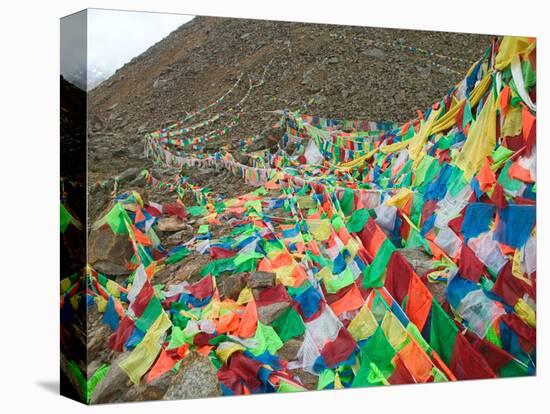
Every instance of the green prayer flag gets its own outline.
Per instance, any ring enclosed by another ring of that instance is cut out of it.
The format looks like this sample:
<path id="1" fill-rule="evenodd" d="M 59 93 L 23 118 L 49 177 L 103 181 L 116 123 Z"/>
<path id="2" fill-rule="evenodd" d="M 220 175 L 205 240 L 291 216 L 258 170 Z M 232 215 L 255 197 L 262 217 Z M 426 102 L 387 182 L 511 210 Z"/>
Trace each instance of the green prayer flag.
<path id="1" fill-rule="evenodd" d="M 187 212 L 192 216 L 201 216 L 205 214 L 206 213 L 206 209 L 205 206 L 188 206 L 190 207 L 186 207 Z"/>
<path id="2" fill-rule="evenodd" d="M 211 261 L 201 268 L 200 275 L 203 276 L 210 274 L 214 276 L 217 276 L 222 273 L 227 271 L 231 271 L 235 269 L 235 266 L 233 257 L 228 258 L 223 258 Z"/>
<path id="3" fill-rule="evenodd" d="M 432 306 L 430 338 L 430 345 L 435 352 L 439 355 L 444 362 L 448 365 L 450 362 L 458 329 L 453 323 L 437 301 L 433 300 Z"/>
<path id="4" fill-rule="evenodd" d="M 392 360 L 396 352 L 386 337 L 381 327 L 379 326 L 373 335 L 369 338 L 364 346 L 363 345 L 362 351 L 368 356 L 369 360 L 378 366 L 385 377 L 389 377 L 394 369 L 392 364 Z"/>
<path id="5" fill-rule="evenodd" d="M 260 200 L 250 200 L 245 203 L 245 207 L 254 209 L 257 213 L 261 213 L 262 211 L 262 201 Z"/>
<path id="6" fill-rule="evenodd" d="M 108 372 L 111 366 L 104 364 L 98 368 L 87 382 L 87 401 L 89 402 L 92 396 L 93 392 L 99 383 L 104 379 Z"/>
<path id="7" fill-rule="evenodd" d="M 174 349 L 179 347 L 185 343 L 185 339 L 182 330 L 179 326 L 173 326 L 169 343 L 166 349 L 169 350 Z"/>
<path id="8" fill-rule="evenodd" d="M 512 360 L 504 365 L 500 370 L 500 376 L 506 378 L 513 377 L 524 376 L 528 375 L 528 371 L 527 367 L 522 365 L 518 361 Z"/>
<path id="9" fill-rule="evenodd" d="M 256 332 L 254 338 L 257 342 L 258 345 L 254 348 L 250 350 L 254 355 L 259 355 L 267 351 L 271 354 L 275 354 L 283 345 L 283 343 L 279 337 L 276 332 L 271 326 L 265 325 L 258 321 L 257 326 Z"/>
<path id="10" fill-rule="evenodd" d="M 149 328 L 157 319 L 163 311 L 162 306 L 160 301 L 157 297 L 153 296 L 147 305 L 141 316 L 135 321 L 135 327 L 145 333 Z"/>
<path id="11" fill-rule="evenodd" d="M 287 310 L 271 323 L 271 325 L 275 330 L 279 336 L 281 340 L 285 343 L 289 340 L 296 337 L 303 335 L 305 331 L 305 325 L 300 315 L 290 306 Z"/>
<path id="12" fill-rule="evenodd" d="M 72 217 L 70 213 L 68 211 L 63 204 L 60 204 L 60 227 L 61 233 L 64 233 L 66 229 L 71 222 L 72 221 Z"/>
<path id="13" fill-rule="evenodd" d="M 238 266 L 250 260 L 263 258 L 264 256 L 263 254 L 255 251 L 248 251 L 248 252 L 241 254 L 242 253 L 237 254 L 234 258 L 234 262 L 236 266 Z"/>
<path id="14" fill-rule="evenodd" d="M 287 381 L 281 380 L 277 389 L 278 394 L 279 393 L 298 392 L 300 392 L 304 390 L 304 389 Z"/>
<path id="15" fill-rule="evenodd" d="M 362 208 L 354 211 L 349 219 L 346 224 L 346 227 L 349 232 L 360 232 L 364 227 L 370 216 L 366 209 Z"/>
<path id="16" fill-rule="evenodd" d="M 360 357 L 360 365 L 358 370 L 352 382 L 352 387 L 365 387 L 383 385 L 386 383 L 386 379 L 378 367 L 370 360 L 365 352 L 361 350 Z"/>
<path id="17" fill-rule="evenodd" d="M 335 379 L 335 374 L 334 370 L 328 369 L 324 369 L 319 376 L 319 378 L 317 386 L 317 390 L 322 390 L 326 388 L 330 384 L 334 383 Z"/>
<path id="18" fill-rule="evenodd" d="M 493 160 L 493 166 L 497 167 L 503 164 L 509 157 L 515 153 L 511 150 L 502 145 L 499 145 L 493 152 L 491 156 Z"/>
<path id="19" fill-rule="evenodd" d="M 388 239 L 385 239 L 381 245 L 373 261 L 364 271 L 363 285 L 365 288 L 374 287 L 379 287 L 383 286 L 383 282 L 382 278 L 386 270 L 392 254 L 396 249 L 392 242 Z"/>
<path id="20" fill-rule="evenodd" d="M 346 267 L 344 271 L 339 274 L 335 275 L 334 274 L 329 277 L 323 279 L 324 283 L 327 293 L 331 294 L 337 292 L 343 288 L 348 286 L 354 283 L 355 279 L 349 267 Z"/>
<path id="21" fill-rule="evenodd" d="M 354 191 L 349 188 L 345 188 L 344 192 L 340 201 L 340 204 L 342 211 L 346 216 L 350 214 L 353 208 L 354 204 Z"/>
<path id="22" fill-rule="evenodd" d="M 115 234 L 127 234 L 128 232 L 126 224 L 126 220 L 130 220 L 126 212 L 123 207 L 120 203 L 116 203 L 114 206 L 106 216 L 105 218 L 111 229 Z"/>
<path id="23" fill-rule="evenodd" d="M 182 248 L 175 253 L 170 255 L 166 260 L 165 263 L 168 264 L 173 264 L 181 260 L 186 257 L 190 254 L 190 250 L 186 248 Z"/>

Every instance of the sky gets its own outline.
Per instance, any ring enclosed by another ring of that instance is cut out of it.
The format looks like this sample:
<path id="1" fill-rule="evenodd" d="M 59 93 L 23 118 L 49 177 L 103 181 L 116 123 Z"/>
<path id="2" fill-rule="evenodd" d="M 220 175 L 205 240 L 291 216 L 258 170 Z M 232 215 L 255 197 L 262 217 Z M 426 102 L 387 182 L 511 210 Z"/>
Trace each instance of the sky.
<path id="1" fill-rule="evenodd" d="M 85 12 L 78 13 L 62 19 L 61 26 L 61 72 L 64 77 L 81 88 L 91 89 L 112 75 L 115 71 L 165 37 L 171 32 L 194 17 L 187 15 L 94 9 L 88 9 L 86 18 Z M 87 67 L 88 71 L 87 82 L 85 82 L 85 52 L 81 51 L 86 42 L 84 32 L 87 24 Z"/>

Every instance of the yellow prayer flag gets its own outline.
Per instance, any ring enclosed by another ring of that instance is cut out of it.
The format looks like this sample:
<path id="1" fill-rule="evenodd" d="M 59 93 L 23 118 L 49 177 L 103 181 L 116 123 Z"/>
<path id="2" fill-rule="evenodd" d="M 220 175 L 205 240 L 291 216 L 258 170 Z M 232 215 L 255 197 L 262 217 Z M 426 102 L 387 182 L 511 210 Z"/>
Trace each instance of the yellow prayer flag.
<path id="1" fill-rule="evenodd" d="M 387 311 L 383 319 L 381 326 L 384 333 L 394 349 L 398 351 L 404 346 L 407 339 L 408 338 L 406 329 L 402 325 L 392 312 Z"/>
<path id="2" fill-rule="evenodd" d="M 215 352 L 219 359 L 226 363 L 232 354 L 238 351 L 244 351 L 245 349 L 243 346 L 237 343 L 231 342 L 225 341 L 227 342 L 221 342 L 217 347 Z"/>
<path id="3" fill-rule="evenodd" d="M 441 107 L 436 110 L 432 110 L 428 118 L 421 126 L 419 130 L 411 140 L 407 141 L 410 144 L 408 145 L 409 155 L 411 159 L 415 160 L 420 157 L 423 148 L 429 135 L 433 125 L 435 121 L 441 112 Z"/>
<path id="4" fill-rule="evenodd" d="M 503 70 L 508 66 L 515 55 L 526 53 L 531 51 L 535 46 L 534 38 L 511 36 L 505 36 L 499 46 L 499 51 L 495 60 L 495 68 L 498 70 Z"/>
<path id="5" fill-rule="evenodd" d="M 324 241 L 328 239 L 331 234 L 330 223 L 328 219 L 310 219 L 306 220 L 310 233 L 312 234 L 315 240 L 320 241 Z"/>
<path id="6" fill-rule="evenodd" d="M 520 298 L 514 307 L 516 314 L 527 324 L 532 327 L 536 327 L 536 315 L 535 310 L 531 308 L 527 302 Z"/>
<path id="7" fill-rule="evenodd" d="M 348 326 L 348 330 L 356 341 L 364 340 L 373 335 L 377 328 L 378 324 L 370 308 L 365 304 L 350 323 Z"/>
<path id="8" fill-rule="evenodd" d="M 157 357 L 161 349 L 161 345 L 160 340 L 162 336 L 171 325 L 170 319 L 163 310 L 161 314 L 151 326 L 140 343 L 135 348 L 131 353 L 128 358 L 119 363 L 119 367 L 126 372 L 133 383 L 137 385 L 142 377 L 149 369 Z"/>
<path id="9" fill-rule="evenodd" d="M 246 287 L 247 288 L 242 289 L 237 300 L 237 303 L 241 305 L 244 304 L 248 303 L 249 301 L 253 299 L 252 291 L 250 288 Z"/>
<path id="10" fill-rule="evenodd" d="M 117 298 L 119 298 L 120 294 L 119 292 L 117 283 L 111 280 L 108 280 L 106 286 L 107 291 L 114 297 Z"/>
<path id="11" fill-rule="evenodd" d="M 101 296 L 96 296 L 95 299 L 96 304 L 99 312 L 102 313 L 104 313 L 106 309 L 108 303 L 106 299 Z"/>
<path id="12" fill-rule="evenodd" d="M 400 209 L 402 209 L 406 204 L 414 192 L 409 188 L 403 187 L 393 196 L 385 203 L 389 206 L 394 206 Z"/>
<path id="13" fill-rule="evenodd" d="M 455 159 L 456 165 L 464 171 L 464 178 L 469 181 L 481 167 L 486 157 L 492 153 L 496 144 L 496 109 L 495 100 L 491 94 L 490 94 L 479 115 L 472 125 L 467 138 L 462 149 Z"/>

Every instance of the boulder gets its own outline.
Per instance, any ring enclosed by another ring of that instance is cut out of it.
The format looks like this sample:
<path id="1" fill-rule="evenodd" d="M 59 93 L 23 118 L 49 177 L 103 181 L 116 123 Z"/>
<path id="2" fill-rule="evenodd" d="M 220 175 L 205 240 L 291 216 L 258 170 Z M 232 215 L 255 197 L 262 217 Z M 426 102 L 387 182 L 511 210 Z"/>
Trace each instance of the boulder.
<path id="1" fill-rule="evenodd" d="M 180 231 L 185 229 L 189 230 L 190 226 L 186 223 L 181 221 L 180 219 L 175 216 L 170 216 L 166 217 L 161 217 L 157 222 L 157 230 L 165 232 L 175 232 Z"/>
<path id="2" fill-rule="evenodd" d="M 252 289 L 259 289 L 271 287 L 275 285 L 276 274 L 271 272 L 252 272 L 247 279 L 247 286 Z"/>
<path id="3" fill-rule="evenodd" d="M 246 275 L 244 272 L 235 274 L 223 277 L 220 289 L 222 296 L 233 300 L 237 300 L 241 291 L 246 287 L 246 280 L 245 282 Z"/>
<path id="4" fill-rule="evenodd" d="M 311 390 L 316 390 L 317 388 L 318 377 L 308 372 L 298 368 L 290 371 L 294 376 L 294 378 L 298 380 L 306 389 Z"/>
<path id="5" fill-rule="evenodd" d="M 112 362 L 108 372 L 104 378 L 98 383 L 91 397 L 90 402 L 92 404 L 99 404 L 110 403 L 120 401 L 124 401 L 123 393 L 131 386 L 131 382 L 127 374 L 117 365 L 122 361 L 127 358 L 130 352 L 120 353 Z"/>
<path id="6" fill-rule="evenodd" d="M 277 353 L 277 355 L 283 358 L 288 361 L 293 361 L 297 359 L 298 352 L 301 347 L 303 343 L 303 336 L 294 338 L 287 341 L 283 346 Z"/>
<path id="7" fill-rule="evenodd" d="M 131 273 L 127 266 L 134 253 L 133 247 L 127 235 L 123 234 L 114 234 L 107 224 L 97 229 L 90 232 L 88 244 L 88 262 L 98 271 L 107 275 L 127 275 Z"/>
<path id="8" fill-rule="evenodd" d="M 189 229 L 177 231 L 177 232 L 172 234 L 169 236 L 164 240 L 163 240 L 165 245 L 174 246 L 182 243 L 189 240 L 190 239 L 189 235 L 189 231 L 193 231 L 193 227 L 188 225 Z"/>
<path id="9" fill-rule="evenodd" d="M 184 359 L 178 372 L 171 380 L 171 384 L 168 388 L 164 396 L 165 400 L 178 399 L 203 398 L 221 396 L 219 382 L 214 368 L 211 364 L 208 357 L 195 354 L 191 354 Z"/>
<path id="10" fill-rule="evenodd" d="M 432 269 L 433 265 L 432 256 L 420 249 L 403 248 L 405 249 L 398 249 L 399 253 L 403 256 L 412 267 L 419 276 L 424 275 L 427 271 Z"/>
<path id="11" fill-rule="evenodd" d="M 160 270 L 155 275 L 155 280 L 159 283 L 164 283 L 168 287 L 172 285 L 187 281 L 191 284 L 201 279 L 200 271 L 212 258 L 208 255 L 202 254 L 193 250 L 189 256 L 185 257 L 182 261 L 172 265 L 167 266 Z"/>
<path id="12" fill-rule="evenodd" d="M 122 184 L 127 183 L 133 180 L 140 175 L 142 169 L 141 169 L 137 167 L 133 167 L 127 169 L 120 174 L 118 175 L 118 179 L 119 185 Z"/>

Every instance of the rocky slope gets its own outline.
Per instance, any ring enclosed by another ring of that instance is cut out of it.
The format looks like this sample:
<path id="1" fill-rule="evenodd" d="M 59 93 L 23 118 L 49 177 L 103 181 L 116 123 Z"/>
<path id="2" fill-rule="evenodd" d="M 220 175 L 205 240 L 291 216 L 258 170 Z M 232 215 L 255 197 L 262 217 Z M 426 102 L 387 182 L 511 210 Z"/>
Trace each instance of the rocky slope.
<path id="1" fill-rule="evenodd" d="M 481 56 L 492 37 L 479 35 L 266 21 L 204 17 L 197 17 L 130 62 L 89 94 L 90 166 L 92 181 L 120 173 L 129 166 L 142 166 L 143 133 L 157 128 L 164 122 L 180 119 L 186 114 L 211 102 L 228 90 L 242 72 L 245 76 L 239 88 L 226 99 L 226 108 L 237 102 L 245 93 L 249 76 L 257 82 L 266 65 L 271 62 L 263 86 L 255 90 L 242 108 L 246 113 L 227 138 L 231 140 L 257 133 L 275 118 L 265 111 L 302 108 L 309 103 L 307 111 L 321 116 L 402 122 L 414 117 L 417 109 L 423 110 L 459 81 L 471 64 Z M 215 112 L 214 108 L 203 115 L 205 120 Z M 197 136 L 207 130 L 196 130 Z"/>

